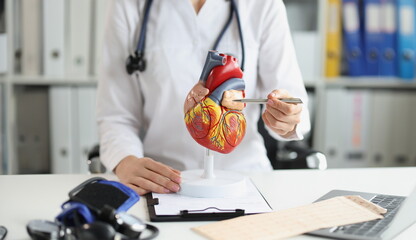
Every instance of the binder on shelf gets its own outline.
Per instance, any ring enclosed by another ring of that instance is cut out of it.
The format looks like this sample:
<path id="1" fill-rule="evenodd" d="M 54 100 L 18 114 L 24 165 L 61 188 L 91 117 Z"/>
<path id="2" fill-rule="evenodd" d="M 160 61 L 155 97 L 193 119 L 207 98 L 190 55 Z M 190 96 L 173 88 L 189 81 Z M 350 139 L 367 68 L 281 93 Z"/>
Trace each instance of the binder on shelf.
<path id="1" fill-rule="evenodd" d="M 336 119 L 334 123 L 332 123 L 332 129 L 326 134 L 330 134 L 333 142 L 336 138 L 340 138 L 336 140 L 338 149 L 337 150 L 339 154 L 337 163 L 336 168 L 350 168 L 353 162 L 349 160 L 356 157 L 352 155 L 354 154 L 351 148 L 350 140 L 352 136 L 354 116 L 353 111 L 354 107 L 352 98 L 351 90 L 345 89 L 340 89 L 339 92 L 341 94 L 334 96 L 333 94 L 331 99 L 335 104 L 333 106 L 334 110 L 328 114 L 338 115 L 334 117 Z M 332 135 L 334 131 L 334 128 L 339 128 L 336 135 Z M 344 126 L 341 129 L 340 126 Z M 342 111 L 339 110 L 342 109 Z"/>
<path id="2" fill-rule="evenodd" d="M 50 152 L 49 148 L 50 144 L 49 138 L 48 103 L 48 91 L 47 87 L 33 86 L 15 88 L 16 102 L 16 143 L 17 155 L 16 159 L 19 174 L 41 174 L 50 173 Z"/>
<path id="3" fill-rule="evenodd" d="M 22 1 L 13 1 L 13 6 L 11 6 L 7 7 L 8 11 L 10 8 L 12 12 L 12 17 L 8 19 L 12 19 L 13 23 L 13 30 L 11 35 L 13 35 L 8 38 L 13 39 L 12 49 L 8 49 L 12 52 L 13 58 L 12 62 L 10 62 L 9 71 L 14 74 L 21 74 L 22 72 L 22 31 L 22 16 L 21 18 L 22 12 Z"/>
<path id="4" fill-rule="evenodd" d="M 412 143 L 415 141 L 416 137 L 416 128 L 412 126 L 415 122 L 416 124 L 416 111 L 412 110 L 411 113 L 411 119 L 412 127 L 409 127 L 408 129 L 411 133 L 410 139 L 410 143 Z M 416 164 L 416 147 L 413 146 L 415 145 L 411 145 L 410 150 L 410 161 L 413 166 L 415 166 Z M 414 95 L 410 96 L 410 100 L 408 104 L 413 107 L 416 106 L 416 94 L 412 94 Z"/>
<path id="5" fill-rule="evenodd" d="M 72 113 L 74 108 L 72 98 L 73 100 L 73 95 L 71 87 L 61 86 L 52 86 L 49 90 L 49 109 L 51 142 L 52 173 L 74 173 L 73 143 L 75 140 L 73 135 L 74 129 L 72 128 L 73 124 L 73 117 Z"/>
<path id="6" fill-rule="evenodd" d="M 6 16 L 5 12 L 6 7 L 5 2 L 7 0 L 0 0 L 0 33 L 4 33 L 6 28 Z"/>
<path id="7" fill-rule="evenodd" d="M 296 31 L 292 33 L 294 46 L 296 51 L 296 54 L 300 69 L 305 83 L 317 82 L 315 81 L 319 75 L 318 71 L 319 67 L 318 67 L 316 59 L 318 59 L 318 54 L 317 50 L 318 42 L 319 37 L 317 31 Z"/>
<path id="8" fill-rule="evenodd" d="M 3 110 L 4 112 L 4 106 L 3 89 L 2 82 L 0 82 L 0 175 L 5 173 L 5 169 L 3 165 L 6 164 L 2 161 L 4 161 L 4 145 L 3 145 L 5 141 L 4 140 L 4 134 L 5 128 L 3 127 L 4 115 L 5 117 Z"/>
<path id="9" fill-rule="evenodd" d="M 77 111 L 73 113 L 75 118 L 74 123 L 73 129 L 77 131 L 75 138 L 76 139 L 74 149 L 75 172 L 80 173 L 88 173 L 88 168 L 86 163 L 88 158 L 88 154 L 89 150 L 99 142 L 98 137 L 98 132 L 96 120 L 95 116 L 96 104 L 96 87 L 79 87 L 75 89 L 76 93 L 76 97 L 74 99 Z"/>
<path id="10" fill-rule="evenodd" d="M 416 5 L 414 0 L 398 0 L 398 48 L 397 50 L 398 54 L 398 76 L 404 79 L 413 79 L 415 76 L 415 52 L 416 48 L 415 17 Z"/>
<path id="11" fill-rule="evenodd" d="M 311 126 L 314 126 L 315 124 L 316 117 L 317 113 L 316 102 L 317 104 L 317 98 L 316 93 L 312 92 L 308 92 L 308 110 L 310 114 L 309 119 L 310 117 Z M 311 147 L 312 145 L 313 130 L 311 128 L 311 130 L 309 133 L 304 136 L 304 140 L 301 140 L 306 143 L 307 146 Z"/>
<path id="12" fill-rule="evenodd" d="M 0 0 L 0 74 L 8 72 L 7 71 L 7 65 L 8 67 L 7 60 L 8 56 L 6 55 L 8 54 L 7 47 L 7 42 L 6 27 L 5 0 Z"/>
<path id="13" fill-rule="evenodd" d="M 412 114 L 415 110 L 415 106 L 411 105 L 411 98 L 415 93 L 403 92 L 395 92 L 392 98 L 391 118 L 389 129 L 390 134 L 389 135 L 390 142 L 389 149 L 390 154 L 389 159 L 391 162 L 390 166 L 414 166 L 414 162 L 411 161 L 410 156 L 410 149 L 415 147 L 415 140 L 411 138 L 412 129 L 415 122 L 412 122 Z"/>
<path id="14" fill-rule="evenodd" d="M 347 71 L 349 76 L 361 76 L 365 74 L 365 63 L 364 58 L 363 39 L 361 26 L 359 0 L 343 0 L 343 34 L 343 41 L 345 57 L 347 64 Z"/>
<path id="15" fill-rule="evenodd" d="M 87 160 L 88 151 L 98 143 L 98 132 L 95 118 L 96 88 L 88 86 L 84 87 L 51 86 L 49 96 L 50 111 L 51 141 L 52 173 L 88 173 Z"/>
<path id="16" fill-rule="evenodd" d="M 393 95 L 392 91 L 386 90 L 375 90 L 372 96 L 371 119 L 371 124 L 369 129 L 370 141 L 368 154 L 369 156 L 369 166 L 374 167 L 382 167 L 391 166 L 390 155 L 389 156 L 390 138 L 390 133 L 389 128 L 391 127 L 392 115 L 392 111 L 391 113 L 393 107 L 392 102 Z"/>
<path id="17" fill-rule="evenodd" d="M 326 90 L 325 97 L 325 104 L 324 135 L 324 146 L 323 146 L 325 155 L 332 161 L 328 161 L 328 168 L 338 168 L 344 166 L 346 149 L 345 150 L 346 138 L 346 128 L 348 121 L 349 111 L 347 95 L 347 90 L 340 88 L 332 88 Z"/>
<path id="18" fill-rule="evenodd" d="M 93 40 L 94 44 L 93 49 L 93 55 L 92 72 L 94 76 L 98 76 L 102 58 L 104 36 L 107 14 L 109 7 L 109 0 L 94 0 L 93 4 L 94 18 L 94 24 L 93 34 L 94 32 Z"/>
<path id="19" fill-rule="evenodd" d="M 345 148 L 346 146 L 345 162 L 343 166 L 351 168 L 364 167 L 369 167 L 368 155 L 369 135 L 371 102 L 371 92 L 368 90 L 363 90 L 348 90 L 347 99 L 349 108 L 345 109 L 348 114 L 346 120 L 347 122 L 346 127 L 346 141 Z"/>
<path id="20" fill-rule="evenodd" d="M 69 6 L 68 11 L 69 19 L 69 41 L 67 54 L 68 58 L 67 64 L 68 68 L 67 72 L 69 76 L 82 77 L 88 76 L 90 72 L 91 42 L 90 43 L 91 27 L 91 14 L 92 0 L 68 0 Z"/>
<path id="21" fill-rule="evenodd" d="M 42 21 L 43 27 L 43 71 L 44 75 L 49 76 L 64 76 L 65 72 L 65 16 L 65 0 L 43 0 L 43 17 Z"/>
<path id="22" fill-rule="evenodd" d="M 381 0 L 381 32 L 382 36 L 381 45 L 381 51 L 380 62 L 379 75 L 384 76 L 397 76 L 397 55 L 396 51 L 397 25 L 396 17 L 397 9 L 396 0 Z"/>
<path id="23" fill-rule="evenodd" d="M 367 151 L 369 143 L 369 129 L 371 117 L 369 113 L 371 108 L 371 93 L 367 90 L 349 90 L 341 88 L 336 88 L 332 89 L 328 89 L 326 95 L 326 110 L 324 137 L 324 153 L 332 160 L 328 162 L 329 168 L 340 168 L 363 167 L 369 166 Z"/>
<path id="24" fill-rule="evenodd" d="M 341 63 L 341 10 L 341 0 L 327 0 L 327 5 L 326 36 L 326 40 L 325 55 L 326 53 L 325 62 L 325 77 L 336 77 L 340 75 Z"/>
<path id="25" fill-rule="evenodd" d="M 22 23 L 22 29 L 21 40 L 22 44 L 21 57 L 21 66 L 22 74 L 27 75 L 35 75 L 35 76 L 40 74 L 41 60 L 41 35 L 42 31 L 41 26 L 41 0 L 31 0 L 29 1 L 21 1 L 22 13 L 21 11 Z"/>
<path id="26" fill-rule="evenodd" d="M 8 58 L 7 53 L 8 55 L 7 46 L 7 35 L 4 33 L 0 33 L 0 74 L 2 74 L 7 73 L 8 69 L 7 58 Z"/>
<path id="27" fill-rule="evenodd" d="M 364 0 L 364 45 L 365 53 L 366 71 L 366 75 L 373 76 L 378 76 L 380 71 L 381 47 L 382 40 L 381 27 L 381 0 Z"/>

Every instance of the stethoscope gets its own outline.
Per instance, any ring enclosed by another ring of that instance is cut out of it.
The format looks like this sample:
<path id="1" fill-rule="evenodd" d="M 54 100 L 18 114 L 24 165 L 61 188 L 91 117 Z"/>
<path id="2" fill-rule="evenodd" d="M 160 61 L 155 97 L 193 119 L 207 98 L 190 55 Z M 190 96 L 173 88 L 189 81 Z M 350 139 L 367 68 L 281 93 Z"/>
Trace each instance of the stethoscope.
<path id="1" fill-rule="evenodd" d="M 127 73 L 131 75 L 137 70 L 141 72 L 145 71 L 146 67 L 145 50 L 145 45 L 146 31 L 149 15 L 150 10 L 153 0 L 146 0 L 144 8 L 144 14 L 140 32 L 138 43 L 135 52 L 128 57 L 126 63 L 126 67 Z M 240 41 L 242 52 L 241 69 L 244 70 L 245 50 L 243 37 L 240 19 L 238 9 L 235 0 L 229 0 L 231 5 L 230 8 L 230 14 L 228 19 L 222 30 L 216 40 L 212 49 L 212 50 L 216 50 L 227 29 L 228 29 L 232 21 L 234 13 L 235 14 L 237 22 Z"/>

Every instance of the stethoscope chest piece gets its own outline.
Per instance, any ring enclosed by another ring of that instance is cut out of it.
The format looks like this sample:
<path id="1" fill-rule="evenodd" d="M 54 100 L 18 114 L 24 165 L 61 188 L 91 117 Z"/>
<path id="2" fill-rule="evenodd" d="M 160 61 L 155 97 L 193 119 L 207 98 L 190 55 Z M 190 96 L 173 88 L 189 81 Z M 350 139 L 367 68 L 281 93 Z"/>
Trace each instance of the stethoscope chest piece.
<path id="1" fill-rule="evenodd" d="M 137 71 L 143 72 L 146 68 L 146 61 L 142 53 L 138 53 L 136 51 L 134 55 L 129 55 L 129 56 L 126 61 L 126 69 L 127 73 L 131 75 L 132 74 L 136 71 L 139 70 Z"/>

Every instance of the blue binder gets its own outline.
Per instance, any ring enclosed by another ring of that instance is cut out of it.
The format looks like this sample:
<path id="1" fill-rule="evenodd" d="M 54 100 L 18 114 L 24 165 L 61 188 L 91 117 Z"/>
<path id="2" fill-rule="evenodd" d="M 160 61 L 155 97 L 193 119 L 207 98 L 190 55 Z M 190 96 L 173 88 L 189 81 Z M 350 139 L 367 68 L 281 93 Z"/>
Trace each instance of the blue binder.
<path id="1" fill-rule="evenodd" d="M 382 0 L 381 4 L 383 10 L 382 14 L 382 18 L 385 18 L 381 27 L 382 34 L 381 49 L 381 53 L 379 73 L 382 76 L 397 76 L 397 56 L 396 49 L 397 27 L 396 21 L 397 9 L 396 0 Z"/>
<path id="2" fill-rule="evenodd" d="M 414 0 L 398 0 L 398 50 L 397 48 L 398 56 L 398 76 L 404 79 L 413 79 L 415 76 L 415 51 L 416 47 L 415 20 L 415 11 L 416 5 Z"/>
<path id="3" fill-rule="evenodd" d="M 381 47 L 382 38 L 381 27 L 380 15 L 381 7 L 381 0 L 364 0 L 364 45 L 365 53 L 366 71 L 366 75 L 373 76 L 379 75 L 380 71 Z"/>
<path id="4" fill-rule="evenodd" d="M 362 34 L 360 14 L 360 8 L 357 0 L 343 0 L 342 6 L 343 12 L 343 35 L 344 51 L 346 58 L 348 75 L 353 76 L 361 76 L 365 74 L 365 66 Z"/>

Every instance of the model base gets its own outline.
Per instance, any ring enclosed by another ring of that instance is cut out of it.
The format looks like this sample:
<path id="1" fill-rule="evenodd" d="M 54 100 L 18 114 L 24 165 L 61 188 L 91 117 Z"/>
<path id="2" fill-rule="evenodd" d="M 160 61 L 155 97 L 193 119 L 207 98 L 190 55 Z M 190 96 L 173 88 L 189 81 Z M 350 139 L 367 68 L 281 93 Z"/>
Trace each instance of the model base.
<path id="1" fill-rule="evenodd" d="M 204 198 L 214 198 L 237 197 L 243 195 L 246 191 L 246 180 L 244 176 L 240 174 L 234 172 L 215 170 L 215 176 L 210 177 L 208 178 L 203 176 L 204 170 L 190 170 L 182 172 L 181 175 L 182 180 L 181 187 L 179 194 L 186 196 Z"/>

